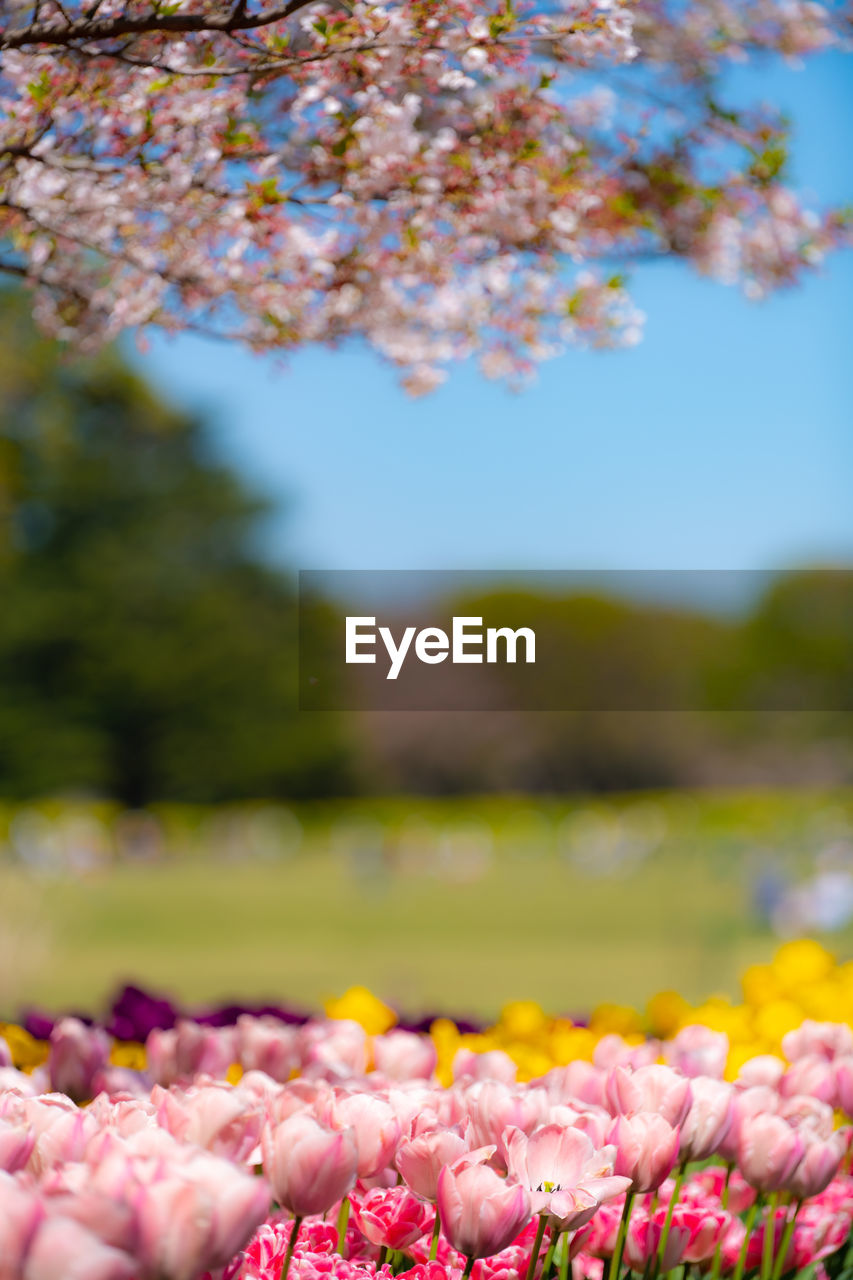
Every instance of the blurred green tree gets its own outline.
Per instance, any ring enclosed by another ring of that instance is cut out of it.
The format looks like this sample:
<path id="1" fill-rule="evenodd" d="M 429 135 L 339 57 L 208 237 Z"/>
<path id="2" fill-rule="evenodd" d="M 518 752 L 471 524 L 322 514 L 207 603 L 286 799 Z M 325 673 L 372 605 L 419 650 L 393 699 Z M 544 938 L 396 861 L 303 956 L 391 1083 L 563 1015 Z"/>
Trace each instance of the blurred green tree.
<path id="1" fill-rule="evenodd" d="M 134 806 L 155 799 L 211 800 L 283 795 L 306 796 L 348 789 L 348 751 L 335 716 L 296 717 L 296 634 L 294 594 L 285 576 L 264 563 L 257 549 L 257 530 L 269 506 L 215 458 L 202 422 L 165 406 L 115 351 L 67 363 L 59 346 L 35 334 L 23 297 L 5 290 L 0 298 L 0 680 L 0 795 L 25 796 L 70 789 L 108 794 Z"/>

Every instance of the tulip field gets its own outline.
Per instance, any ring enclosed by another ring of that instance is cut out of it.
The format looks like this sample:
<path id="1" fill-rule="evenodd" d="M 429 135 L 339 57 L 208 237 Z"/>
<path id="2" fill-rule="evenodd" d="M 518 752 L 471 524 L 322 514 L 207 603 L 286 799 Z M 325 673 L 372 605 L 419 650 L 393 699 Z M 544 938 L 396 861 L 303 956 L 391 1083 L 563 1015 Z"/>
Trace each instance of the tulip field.
<path id="1" fill-rule="evenodd" d="M 350 989 L 322 1016 L 306 1019 L 285 1010 L 251 1014 L 231 1008 L 198 1022 L 140 991 L 126 992 L 108 1027 L 69 1016 L 0 1029 L 0 1276 L 28 1280 L 79 1277 L 89 1280 L 392 1280 L 590 1280 L 701 1276 L 777 1280 L 802 1272 L 826 1280 L 845 1274 L 853 1211 L 853 1178 L 849 1171 L 853 1084 L 850 965 L 839 965 L 821 945 L 803 940 L 785 944 L 771 962 L 745 973 L 741 1003 L 693 1008 L 670 992 L 648 1006 L 661 1032 L 608 1030 L 606 1011 L 587 1022 L 550 1018 L 531 1006 L 509 1006 L 499 1024 L 476 1031 L 445 1017 L 418 1031 L 398 1025 L 395 1012 L 365 989 Z M 804 1017 L 817 991 L 837 1001 L 838 1021 Z M 787 1006 L 791 1027 L 779 1039 L 763 1015 L 772 1004 Z M 144 1041 L 123 1039 L 134 1019 L 154 1022 Z"/>
<path id="2" fill-rule="evenodd" d="M 101 816 L 48 808 L 9 817 L 2 865 L 4 937 L 18 936 L 17 956 L 3 965 L 5 1022 L 0 1021 L 0 1280 L 663 1280 L 846 1279 L 853 1219 L 853 960 L 837 920 L 833 942 L 775 937 L 797 918 L 771 890 L 766 851 L 775 845 L 792 903 L 821 903 L 802 889 L 828 875 L 842 898 L 849 795 L 814 797 L 680 797 L 553 806 L 517 801 L 338 810 L 218 815 Z M 106 998 L 122 975 L 143 981 Z"/>

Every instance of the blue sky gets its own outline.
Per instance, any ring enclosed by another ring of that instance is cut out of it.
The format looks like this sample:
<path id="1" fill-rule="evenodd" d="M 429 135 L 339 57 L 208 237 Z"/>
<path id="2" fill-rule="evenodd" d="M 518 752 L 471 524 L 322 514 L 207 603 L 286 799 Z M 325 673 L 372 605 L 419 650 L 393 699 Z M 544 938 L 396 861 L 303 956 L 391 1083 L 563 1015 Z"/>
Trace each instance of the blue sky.
<path id="1" fill-rule="evenodd" d="M 851 428 L 853 254 L 836 257 L 802 287 L 758 305 L 675 264 L 648 265 L 634 273 L 633 294 L 648 316 L 644 343 L 628 352 L 573 352 L 543 367 L 537 384 L 517 396 L 481 378 L 472 367 L 455 370 L 446 386 L 426 400 L 412 401 L 396 386 L 395 372 L 365 350 L 301 352 L 284 371 L 273 360 L 188 336 L 155 340 L 149 355 L 132 358 L 171 400 L 208 412 L 220 451 L 283 508 L 267 530 L 270 555 L 292 567 L 354 569 L 409 568 L 553 569 L 558 568 L 783 568 L 810 562 L 853 562 L 853 435 Z M 784 105 L 796 119 L 794 175 L 797 187 L 820 200 L 853 201 L 849 140 L 853 126 L 853 79 L 849 60 L 833 55 L 796 69 L 738 70 L 731 92 Z"/>

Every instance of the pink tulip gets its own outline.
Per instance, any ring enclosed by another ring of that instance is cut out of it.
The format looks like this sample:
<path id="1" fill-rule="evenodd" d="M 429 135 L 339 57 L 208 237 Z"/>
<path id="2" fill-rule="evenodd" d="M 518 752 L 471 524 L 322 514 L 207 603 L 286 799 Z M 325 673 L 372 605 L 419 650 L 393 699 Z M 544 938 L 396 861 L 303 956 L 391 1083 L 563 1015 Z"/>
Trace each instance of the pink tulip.
<path id="1" fill-rule="evenodd" d="M 188 1089 L 185 1093 L 164 1091 L 156 1085 L 150 1097 L 157 1107 L 158 1123 L 181 1140 L 197 1144 L 215 1155 L 222 1156 L 239 1164 L 244 1162 L 257 1146 L 262 1126 L 262 1112 L 247 1105 L 246 1100 L 238 1091 L 217 1083 Z"/>
<path id="2" fill-rule="evenodd" d="M 329 1121 L 334 1129 L 349 1129 L 354 1137 L 358 1158 L 357 1172 L 360 1178 L 370 1178 L 386 1168 L 393 1162 L 401 1137 L 401 1128 L 391 1105 L 382 1098 L 363 1092 L 339 1092 L 335 1097 L 329 1110 Z"/>
<path id="3" fill-rule="evenodd" d="M 0 1172 L 0 1280 L 18 1280 L 24 1260 L 45 1212 L 43 1205 L 36 1195 L 22 1186 L 7 1173 Z"/>
<path id="4" fill-rule="evenodd" d="M 363 1028 L 354 1021 L 341 1019 L 307 1024 L 298 1031 L 303 1075 L 309 1078 L 321 1078 L 332 1080 L 361 1075 L 366 1071 L 368 1063 L 368 1038 Z"/>
<path id="5" fill-rule="evenodd" d="M 650 1216 L 646 1210 L 639 1208 L 632 1213 L 625 1243 L 625 1257 L 633 1270 L 641 1272 L 658 1258 L 667 1211 L 660 1209 Z M 672 1219 L 660 1268 L 664 1272 L 671 1270 L 681 1262 L 690 1239 L 690 1227 L 677 1220 L 674 1214 Z"/>
<path id="6" fill-rule="evenodd" d="M 69 1162 L 50 1170 L 41 1178 L 40 1187 L 44 1205 L 50 1214 L 72 1219 L 97 1235 L 106 1243 L 126 1252 L 133 1251 L 137 1238 L 136 1217 L 131 1198 L 138 1184 L 132 1173 L 131 1161 L 123 1141 L 117 1134 L 104 1131 L 88 1145 L 85 1162 Z"/>
<path id="7" fill-rule="evenodd" d="M 705 1077 L 694 1078 L 691 1087 L 692 1099 L 689 1111 L 681 1127 L 679 1154 L 681 1162 L 705 1160 L 719 1149 L 732 1124 L 734 1109 L 733 1087 L 722 1081 Z"/>
<path id="8" fill-rule="evenodd" d="M 507 1247 L 531 1217 L 530 1199 L 525 1188 L 502 1178 L 482 1161 L 489 1157 L 481 1152 L 471 1152 L 443 1169 L 439 1175 L 437 1203 L 444 1234 L 453 1246 L 469 1258 L 489 1257 Z"/>
<path id="9" fill-rule="evenodd" d="M 186 1020 L 180 1020 L 173 1030 L 153 1030 L 146 1041 L 146 1054 L 149 1073 L 159 1084 L 167 1086 L 182 1079 L 188 1080 L 200 1074 L 223 1079 L 230 1065 L 236 1060 L 236 1036 L 233 1028 L 211 1028 Z"/>
<path id="10" fill-rule="evenodd" d="M 737 1160 L 738 1147 L 743 1126 L 749 1122 L 753 1116 L 764 1113 L 773 1114 L 778 1111 L 780 1100 L 776 1090 L 767 1086 L 755 1086 L 742 1089 L 736 1089 L 733 1098 L 733 1107 L 731 1124 L 718 1147 L 719 1154 L 731 1164 Z"/>
<path id="11" fill-rule="evenodd" d="M 60 1163 L 83 1159 L 88 1142 L 96 1130 L 96 1126 L 86 1112 L 80 1110 L 63 1095 L 52 1095 L 36 1099 L 28 1099 L 26 1103 L 26 1118 L 37 1136 L 27 1167 L 31 1173 L 38 1175 Z"/>
<path id="12" fill-rule="evenodd" d="M 789 1061 L 793 1062 L 805 1057 L 818 1056 L 828 1061 L 844 1056 L 853 1054 L 853 1029 L 845 1023 L 827 1023 L 806 1019 L 798 1028 L 787 1033 L 782 1040 L 782 1049 Z"/>
<path id="13" fill-rule="evenodd" d="M 269 1214 L 271 1201 L 270 1188 L 264 1180 L 237 1168 L 228 1161 L 201 1153 L 185 1164 L 183 1172 L 199 1192 L 205 1194 L 214 1203 L 214 1215 L 207 1253 L 206 1266 L 212 1270 L 225 1266 L 246 1243 L 254 1231 Z"/>
<path id="14" fill-rule="evenodd" d="M 616 1147 L 614 1174 L 631 1178 L 634 1191 L 642 1193 L 657 1190 L 673 1168 L 677 1159 L 680 1131 L 658 1114 L 641 1112 L 630 1117 L 621 1115 L 614 1119 L 607 1139 Z"/>
<path id="15" fill-rule="evenodd" d="M 70 1219 L 50 1216 L 41 1223 L 27 1253 L 26 1261 L 21 1273 L 21 1280 L 55 1280 L 60 1276 L 65 1280 L 134 1280 L 138 1273 L 138 1267 L 130 1256 L 105 1244 L 94 1234 Z"/>
<path id="16" fill-rule="evenodd" d="M 605 1085 L 607 1073 L 593 1064 L 579 1059 L 565 1066 L 553 1068 L 536 1083 L 545 1089 L 553 1104 L 563 1103 L 575 1107 L 580 1103 L 602 1108 L 605 1104 Z"/>
<path id="17" fill-rule="evenodd" d="M 302 1225 L 293 1254 L 290 1276 L 302 1280 L 372 1280 L 374 1269 L 364 1265 L 367 1257 L 348 1255 L 353 1260 L 346 1260 L 335 1254 L 337 1236 L 334 1227 L 309 1220 Z M 261 1226 L 244 1252 L 242 1264 L 235 1273 L 233 1266 L 225 1271 L 222 1280 L 280 1280 L 293 1230 L 293 1222 L 272 1221 Z M 389 1278 L 389 1272 L 385 1270 L 375 1273 L 380 1277 Z"/>
<path id="18" fill-rule="evenodd" d="M 727 1035 L 701 1025 L 690 1025 L 680 1030 L 674 1038 L 664 1044 L 664 1054 L 667 1064 L 690 1078 L 704 1076 L 722 1079 L 730 1047 Z"/>
<path id="19" fill-rule="evenodd" d="M 838 1106 L 843 1110 L 848 1117 L 853 1118 L 853 1055 L 846 1055 L 835 1060 L 833 1066 L 835 1081 L 836 1098 Z"/>
<path id="20" fill-rule="evenodd" d="M 64 1179 L 66 1186 L 60 1183 L 44 1188 L 45 1201 L 51 1213 L 74 1221 L 94 1234 L 104 1243 L 130 1254 L 136 1251 L 139 1241 L 137 1206 L 129 1202 L 118 1199 L 98 1187 L 86 1186 L 84 1180 L 90 1174 L 86 1166 L 66 1166 L 66 1170 L 79 1170 L 81 1176 L 75 1185 L 72 1179 Z"/>
<path id="21" fill-rule="evenodd" d="M 579 1234 L 584 1237 L 584 1249 L 596 1257 L 611 1258 L 615 1250 L 622 1215 L 623 1203 L 618 1200 L 602 1206 L 587 1225 Z"/>
<path id="22" fill-rule="evenodd" d="M 207 1266 L 215 1210 L 211 1199 L 203 1194 L 190 1182 L 167 1171 L 163 1177 L 140 1188 L 137 1198 L 137 1217 L 139 1233 L 138 1255 L 148 1275 L 166 1280 L 194 1280 Z"/>
<path id="23" fill-rule="evenodd" d="M 442 1168 L 460 1158 L 469 1148 L 469 1144 L 457 1127 L 437 1129 L 419 1135 L 401 1144 L 396 1154 L 396 1167 L 410 1188 L 424 1199 L 434 1203 L 437 1196 L 438 1178 Z"/>
<path id="24" fill-rule="evenodd" d="M 305 1113 L 297 1113 L 275 1127 L 267 1126 L 262 1135 L 263 1167 L 276 1200 L 297 1217 L 325 1213 L 352 1190 L 357 1174 L 358 1154 L 354 1135 L 351 1129 L 329 1130 Z"/>
<path id="25" fill-rule="evenodd" d="M 715 1207 L 720 1204 L 725 1186 L 728 1186 L 727 1199 L 729 1212 L 738 1215 L 744 1213 L 755 1202 L 756 1192 L 744 1180 L 737 1169 L 728 1170 L 721 1165 L 710 1165 L 693 1173 L 683 1186 L 681 1199 L 686 1202 L 694 1200 L 697 1204 Z"/>
<path id="26" fill-rule="evenodd" d="M 806 1055 L 795 1060 L 783 1076 L 778 1085 L 779 1092 L 784 1098 L 796 1095 L 810 1095 L 834 1106 L 836 1097 L 836 1074 L 833 1064 L 820 1055 Z"/>
<path id="27" fill-rule="evenodd" d="M 797 1225 L 793 1235 L 790 1252 L 785 1261 L 785 1269 L 802 1271 L 837 1252 L 848 1239 L 850 1232 L 850 1221 L 849 1212 L 828 1212 L 826 1207 L 817 1200 L 804 1205 L 797 1219 Z"/>
<path id="28" fill-rule="evenodd" d="M 46 1080 L 43 1086 L 40 1081 L 45 1068 L 38 1068 L 31 1076 L 11 1066 L 0 1066 L 0 1099 L 6 1094 L 13 1092 L 17 1095 L 31 1097 L 37 1096 L 43 1087 L 49 1087 Z"/>
<path id="29" fill-rule="evenodd" d="M 501 1159 L 505 1161 L 505 1151 L 502 1144 L 502 1135 L 507 1127 L 512 1126 L 529 1134 L 546 1120 L 549 1108 L 548 1097 L 543 1089 L 532 1087 L 509 1086 L 496 1081 L 490 1081 L 472 1087 L 468 1093 L 469 1109 L 473 1130 L 473 1140 L 479 1145 L 495 1145 Z"/>
<path id="30" fill-rule="evenodd" d="M 139 1235 L 138 1254 L 147 1273 L 161 1280 L 196 1280 L 198 1273 L 223 1267 L 249 1239 L 268 1213 L 270 1202 L 269 1193 L 264 1183 L 215 1157 L 200 1155 L 160 1170 L 156 1176 L 139 1184 L 134 1196 Z"/>
<path id="31" fill-rule="evenodd" d="M 285 1084 L 299 1067 L 301 1059 L 300 1039 L 298 1030 L 284 1025 L 275 1018 L 243 1016 L 238 1017 L 236 1028 L 236 1051 L 237 1059 L 246 1071 L 261 1071 L 277 1081 Z"/>
<path id="32" fill-rule="evenodd" d="M 731 1275 L 737 1267 L 746 1237 L 745 1223 L 739 1218 L 732 1216 L 724 1235 L 721 1248 L 721 1270 L 724 1275 Z M 753 1231 L 748 1238 L 745 1256 L 746 1263 L 745 1268 L 746 1273 L 760 1266 L 762 1259 L 762 1245 L 761 1236 L 758 1231 Z"/>
<path id="33" fill-rule="evenodd" d="M 35 1133 L 29 1125 L 21 1123 L 16 1124 L 0 1118 L 0 1170 L 10 1173 L 15 1173 L 27 1164 L 35 1144 Z"/>
<path id="34" fill-rule="evenodd" d="M 114 1065 L 107 1065 L 96 1073 L 92 1081 L 92 1091 L 94 1095 L 120 1096 L 142 1100 L 147 1099 L 150 1082 L 144 1073 L 136 1070 Z"/>
<path id="35" fill-rule="evenodd" d="M 269 1094 L 263 1095 L 268 1119 L 273 1124 L 282 1122 L 295 1114 L 307 1111 L 324 1123 L 332 1105 L 333 1094 L 327 1083 L 320 1081 L 307 1081 L 303 1078 L 298 1078 Z M 246 1088 L 246 1076 L 241 1081 L 241 1087 Z"/>
<path id="36" fill-rule="evenodd" d="M 434 1221 L 434 1213 L 406 1187 L 395 1186 L 387 1189 L 376 1189 L 369 1191 L 360 1203 L 354 1202 L 352 1206 L 353 1219 L 361 1232 L 371 1243 L 394 1250 L 404 1250 L 432 1229 Z"/>
<path id="37" fill-rule="evenodd" d="M 578 1129 L 546 1124 L 528 1136 L 516 1128 L 508 1128 L 504 1134 L 509 1174 L 529 1191 L 532 1213 L 537 1214 L 548 1213 L 560 1231 L 577 1229 L 590 1220 L 600 1205 L 627 1192 L 631 1186 L 631 1179 L 612 1175 L 616 1148 L 608 1147 L 597 1151 L 588 1137 Z"/>
<path id="38" fill-rule="evenodd" d="M 680 1125 L 688 1113 L 691 1096 L 689 1079 L 665 1065 L 651 1064 L 632 1071 L 621 1066 L 614 1067 L 607 1078 L 606 1089 L 607 1101 L 613 1114 L 630 1116 L 642 1112 L 659 1114 L 672 1126 Z"/>
<path id="39" fill-rule="evenodd" d="M 549 1118 L 550 1122 L 577 1129 L 587 1135 L 595 1147 L 599 1148 L 607 1145 L 607 1135 L 612 1124 L 612 1116 L 602 1108 L 591 1108 L 574 1114 L 560 1114 L 562 1109 L 566 1113 L 569 1109 L 552 1108 Z"/>
<path id="40" fill-rule="evenodd" d="M 786 1186 L 805 1153 L 805 1142 L 798 1132 L 794 1129 L 781 1116 L 770 1114 L 760 1114 L 743 1121 L 738 1142 L 738 1165 L 746 1181 L 757 1190 L 765 1193 L 777 1191 Z"/>
<path id="41" fill-rule="evenodd" d="M 437 1064 L 437 1050 L 429 1037 L 396 1029 L 373 1039 L 373 1052 L 376 1069 L 388 1079 L 402 1081 L 431 1078 Z"/>
<path id="42" fill-rule="evenodd" d="M 595 1066 L 609 1072 L 617 1065 L 633 1070 L 656 1063 L 660 1055 L 660 1043 L 655 1040 L 649 1040 L 637 1045 L 628 1045 L 620 1035 L 613 1033 L 603 1036 L 597 1043 L 593 1052 L 593 1062 Z"/>
<path id="43" fill-rule="evenodd" d="M 150 1127 L 155 1113 L 155 1109 L 147 1092 L 144 1100 L 122 1098 L 113 1100 L 103 1095 L 98 1096 L 87 1109 L 87 1114 L 105 1129 L 126 1136 Z"/>
<path id="44" fill-rule="evenodd" d="M 103 1029 L 87 1026 L 77 1018 L 67 1017 L 62 1019 L 55 1025 L 51 1034 L 48 1064 L 52 1087 L 55 1091 L 63 1093 L 78 1102 L 91 1098 L 94 1092 L 93 1083 L 95 1077 L 108 1063 L 112 1040 Z"/>
<path id="45" fill-rule="evenodd" d="M 430 1131 L 443 1126 L 434 1105 L 436 1100 L 434 1091 L 421 1081 L 400 1082 L 400 1088 L 392 1084 L 383 1093 L 383 1097 L 391 1107 L 399 1123 L 401 1132 L 401 1141 L 410 1139 L 421 1133 Z"/>
<path id="46" fill-rule="evenodd" d="M 765 1086 L 772 1089 L 776 1088 L 786 1069 L 784 1061 L 779 1057 L 768 1055 L 758 1055 L 748 1060 L 741 1066 L 736 1083 L 739 1088 L 746 1088 L 756 1086 Z"/>
<path id="47" fill-rule="evenodd" d="M 833 1109 L 828 1103 L 807 1095 L 795 1095 L 781 1100 L 778 1113 L 794 1128 L 806 1131 L 807 1136 L 811 1135 L 821 1138 L 828 1138 L 835 1129 L 835 1118 Z"/>
<path id="48" fill-rule="evenodd" d="M 785 1187 L 797 1200 L 804 1200 L 822 1193 L 838 1172 L 848 1149 L 848 1134 L 840 1129 L 824 1141 L 818 1138 L 807 1138 L 804 1155 L 786 1182 Z"/>
<path id="49" fill-rule="evenodd" d="M 716 1207 L 706 1206 L 699 1208 L 686 1205 L 678 1205 L 673 1214 L 673 1222 L 688 1229 L 689 1236 L 681 1259 L 686 1263 L 699 1264 L 711 1260 L 724 1239 L 731 1220 L 730 1214 Z"/>
<path id="50" fill-rule="evenodd" d="M 484 1053 L 476 1053 L 467 1049 L 459 1049 L 453 1059 L 452 1070 L 454 1082 L 479 1081 L 494 1081 L 506 1084 L 514 1084 L 517 1076 L 517 1065 L 503 1050 L 491 1050 Z"/>

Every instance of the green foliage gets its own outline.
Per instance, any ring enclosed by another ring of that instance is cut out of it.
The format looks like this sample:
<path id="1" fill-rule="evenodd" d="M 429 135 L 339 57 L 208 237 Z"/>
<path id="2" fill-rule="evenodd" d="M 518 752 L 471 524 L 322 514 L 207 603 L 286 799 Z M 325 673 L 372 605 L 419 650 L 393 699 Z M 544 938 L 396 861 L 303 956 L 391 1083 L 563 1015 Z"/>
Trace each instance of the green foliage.
<path id="1" fill-rule="evenodd" d="M 4 294 L 0 314 L 0 594 L 0 794 L 25 795 L 70 788 L 106 793 L 136 805 L 157 797 L 202 800 L 257 795 L 308 794 L 346 786 L 345 750 L 336 724 L 325 718 L 295 717 L 295 623 L 293 594 L 283 577 L 264 564 L 252 546 L 266 506 L 212 456 L 200 423 L 167 408 L 113 351 L 88 362 L 65 363 L 57 346 L 33 334 L 22 299 Z"/>

